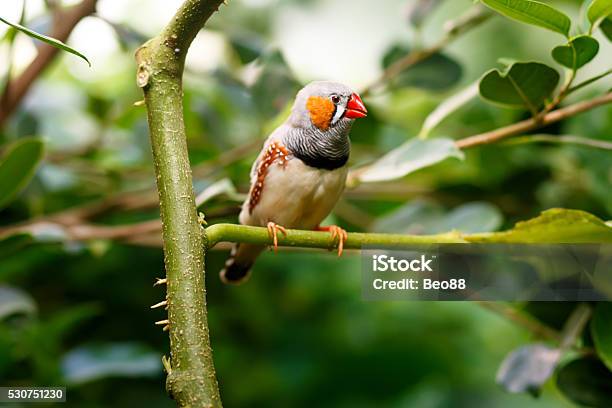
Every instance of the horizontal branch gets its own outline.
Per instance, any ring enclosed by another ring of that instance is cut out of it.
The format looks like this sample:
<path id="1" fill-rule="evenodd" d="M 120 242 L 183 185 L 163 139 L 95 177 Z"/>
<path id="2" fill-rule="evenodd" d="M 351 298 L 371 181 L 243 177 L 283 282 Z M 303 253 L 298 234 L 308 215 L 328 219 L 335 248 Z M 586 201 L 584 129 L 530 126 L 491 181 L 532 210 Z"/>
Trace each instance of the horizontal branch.
<path id="1" fill-rule="evenodd" d="M 448 233 L 429 235 L 417 235 L 370 233 L 348 233 L 348 238 L 344 246 L 346 248 L 358 249 L 370 245 L 400 246 L 410 244 L 457 243 L 467 242 L 461 233 L 454 231 Z M 266 228 L 223 223 L 212 225 L 206 228 L 207 248 L 211 248 L 220 242 L 229 242 L 271 245 L 272 241 Z M 278 246 L 321 248 L 329 249 L 336 245 L 336 241 L 331 239 L 329 232 L 288 229 L 286 236 L 279 232 L 278 237 Z"/>
<path id="2" fill-rule="evenodd" d="M 527 132 L 562 120 L 605 104 L 612 103 L 612 92 L 611 92 L 589 100 L 576 103 L 550 112 L 540 118 L 527 119 L 507 126 L 483 133 L 457 140 L 455 143 L 457 147 L 463 149 L 479 145 L 493 143 L 502 139 Z"/>

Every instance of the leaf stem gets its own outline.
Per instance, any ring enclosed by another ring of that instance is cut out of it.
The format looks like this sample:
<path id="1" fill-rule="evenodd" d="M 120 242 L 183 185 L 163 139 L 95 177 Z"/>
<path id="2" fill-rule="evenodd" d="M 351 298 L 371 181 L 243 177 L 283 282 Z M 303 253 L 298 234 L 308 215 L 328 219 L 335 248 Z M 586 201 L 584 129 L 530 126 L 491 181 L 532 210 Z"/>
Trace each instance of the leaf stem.
<path id="1" fill-rule="evenodd" d="M 592 314 L 592 308 L 586 303 L 580 303 L 572 312 L 564 326 L 560 343 L 560 348 L 563 350 L 570 348 L 574 345 L 582 333 Z"/>
<path id="2" fill-rule="evenodd" d="M 612 69 L 609 69 L 601 74 L 583 81 L 580 83 L 570 88 L 567 92 L 567 94 L 569 94 L 602 78 L 612 73 Z"/>
<path id="3" fill-rule="evenodd" d="M 545 107 L 538 115 L 538 119 L 541 120 L 542 116 L 546 114 L 559 105 L 568 94 L 571 86 L 576 76 L 576 69 L 570 69 L 570 73 L 567 76 L 564 84 L 558 93 L 552 101 L 548 104 Z M 572 44 L 572 48 L 574 55 L 574 64 L 575 66 L 576 52 Z"/>

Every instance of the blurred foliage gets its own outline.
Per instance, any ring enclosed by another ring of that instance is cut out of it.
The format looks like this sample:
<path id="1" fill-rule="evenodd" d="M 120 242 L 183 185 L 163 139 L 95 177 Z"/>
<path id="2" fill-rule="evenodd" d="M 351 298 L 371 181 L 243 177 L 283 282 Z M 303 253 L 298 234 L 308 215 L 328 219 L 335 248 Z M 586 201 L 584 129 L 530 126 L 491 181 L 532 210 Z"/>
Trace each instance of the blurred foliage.
<path id="1" fill-rule="evenodd" d="M 160 357 L 168 351 L 167 335 L 152 323 L 165 317 L 163 310 L 148 308 L 163 298 L 163 289 L 151 287 L 155 277 L 164 275 L 159 232 L 123 237 L 123 243 L 103 237 L 77 241 L 48 215 L 88 207 L 87 222 L 108 227 L 156 219 L 158 215 L 145 111 L 133 103 L 143 98 L 134 83 L 134 47 L 162 28 L 153 24 L 145 34 L 135 14 L 90 17 L 110 30 L 115 48 L 103 60 L 95 57 L 96 42 L 78 48 L 92 60 L 93 72 L 74 64 L 74 56 L 63 56 L 45 72 L 0 134 L 0 228 L 43 219 L 30 234 L 11 234 L 0 239 L 0 385 L 68 385 L 68 406 L 173 406 L 165 394 Z M 352 134 L 352 166 L 374 163 L 372 180 L 349 190 L 330 219 L 351 230 L 426 233 L 457 229 L 468 233 L 503 230 L 555 206 L 582 210 L 607 221 L 612 218 L 610 150 L 560 143 L 497 144 L 458 151 L 450 141 L 504 126 L 532 116 L 529 107 L 549 103 L 559 91 L 553 72 L 564 82 L 572 72 L 581 82 L 611 68 L 610 19 L 593 18 L 603 2 L 557 1 L 546 6 L 545 30 L 495 16 L 432 57 L 413 66 L 364 100 L 370 111 L 368 119 L 355 124 Z M 610 307 L 600 304 L 578 345 L 595 348 L 588 358 L 572 352 L 560 359 L 553 382 L 548 375 L 535 379 L 541 397 L 507 393 L 496 384 L 495 373 L 506 355 L 531 343 L 530 334 L 501 317 L 468 303 L 365 303 L 360 300 L 359 258 L 351 254 L 341 259 L 316 251 L 284 251 L 262 255 L 247 286 L 224 287 L 215 276 L 228 253 L 218 249 L 207 255 L 209 319 L 222 396 L 227 406 L 488 407 L 571 407 L 569 400 L 591 406 L 608 406 L 612 398 L 610 387 Z M 249 169 L 263 138 L 286 117 L 294 92 L 314 77 L 300 76 L 278 43 L 292 27 L 291 12 L 322 13 L 323 0 L 233 1 L 213 18 L 200 43 L 204 54 L 214 46 L 220 50 L 214 64 L 205 66 L 194 48 L 185 73 L 185 115 L 196 193 L 208 190 L 201 198 L 208 223 L 236 220 L 241 192 L 247 191 Z M 404 26 L 404 34 L 379 45 L 380 70 L 412 50 L 422 49 L 442 36 L 444 23 L 474 6 L 471 1 L 396 1 L 378 3 L 376 7 L 390 8 Z M 604 106 L 538 130 L 547 135 L 574 135 L 597 140 L 612 140 L 612 107 Z M 575 304 L 539 303 L 513 306 L 557 330 L 562 330 Z M 568 102 L 590 98 L 610 89 L 610 78 L 604 78 L 568 95 Z M 475 84 L 488 71 L 495 86 L 479 86 L 482 96 L 516 109 L 503 108 L 476 97 Z M 503 82 L 527 61 L 535 78 L 517 76 L 518 88 Z M 343 39 L 323 38 L 313 31 L 311 47 L 342 46 Z M 370 3 L 333 0 L 350 12 L 334 19 L 348 18 Z M 42 33 L 48 10 L 22 22 Z M 531 25 L 528 7 L 510 17 Z M 0 48 L 23 35 L 9 29 Z M 482 1 L 496 11 L 506 2 Z M 516 94 L 526 85 L 529 103 Z M 499 58 L 506 58 L 506 68 L 496 69 Z M 573 37 L 559 43 L 567 28 Z M 444 103 L 469 88 L 453 102 Z"/>
<path id="2" fill-rule="evenodd" d="M 461 66 L 451 58 L 441 53 L 435 53 L 431 57 L 419 62 L 405 70 L 395 78 L 391 80 L 389 85 L 393 87 L 407 87 L 420 88 L 428 90 L 444 90 L 449 88 L 456 84 L 461 78 L 462 70 Z M 410 53 L 410 48 L 403 46 L 397 45 L 390 48 L 383 57 L 382 61 L 383 69 L 388 67 Z"/>
<path id="3" fill-rule="evenodd" d="M 0 162 L 0 189 L 3 193 L 0 199 L 0 209 L 6 205 L 30 182 L 39 163 L 43 156 L 43 144 L 40 139 L 30 139 L 24 138 L 7 147 L 7 151 Z"/>

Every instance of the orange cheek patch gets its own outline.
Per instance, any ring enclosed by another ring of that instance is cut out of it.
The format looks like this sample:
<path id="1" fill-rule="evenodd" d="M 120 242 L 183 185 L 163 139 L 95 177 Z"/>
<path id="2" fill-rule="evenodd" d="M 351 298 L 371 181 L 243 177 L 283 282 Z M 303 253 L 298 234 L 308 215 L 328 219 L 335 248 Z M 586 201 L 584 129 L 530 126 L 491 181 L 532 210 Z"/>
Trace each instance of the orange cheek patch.
<path id="1" fill-rule="evenodd" d="M 318 128 L 322 130 L 326 130 L 329 128 L 335 108 L 333 103 L 329 99 L 318 96 L 312 96 L 308 98 L 306 105 L 309 112 L 312 123 Z"/>

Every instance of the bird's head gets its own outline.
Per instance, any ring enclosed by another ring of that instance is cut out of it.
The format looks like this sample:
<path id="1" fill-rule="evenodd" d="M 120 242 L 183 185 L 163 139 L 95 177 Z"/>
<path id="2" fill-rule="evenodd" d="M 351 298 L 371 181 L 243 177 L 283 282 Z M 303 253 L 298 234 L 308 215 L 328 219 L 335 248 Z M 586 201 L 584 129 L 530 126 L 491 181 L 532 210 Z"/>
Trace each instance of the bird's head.
<path id="1" fill-rule="evenodd" d="M 325 131 L 336 126 L 341 123 L 351 122 L 355 119 L 367 116 L 367 110 L 359 95 L 346 86 L 340 83 L 325 81 L 316 81 L 307 85 L 298 92 L 292 111 L 290 119 L 293 126 L 307 128 L 313 126 L 317 128 L 321 131 Z"/>

